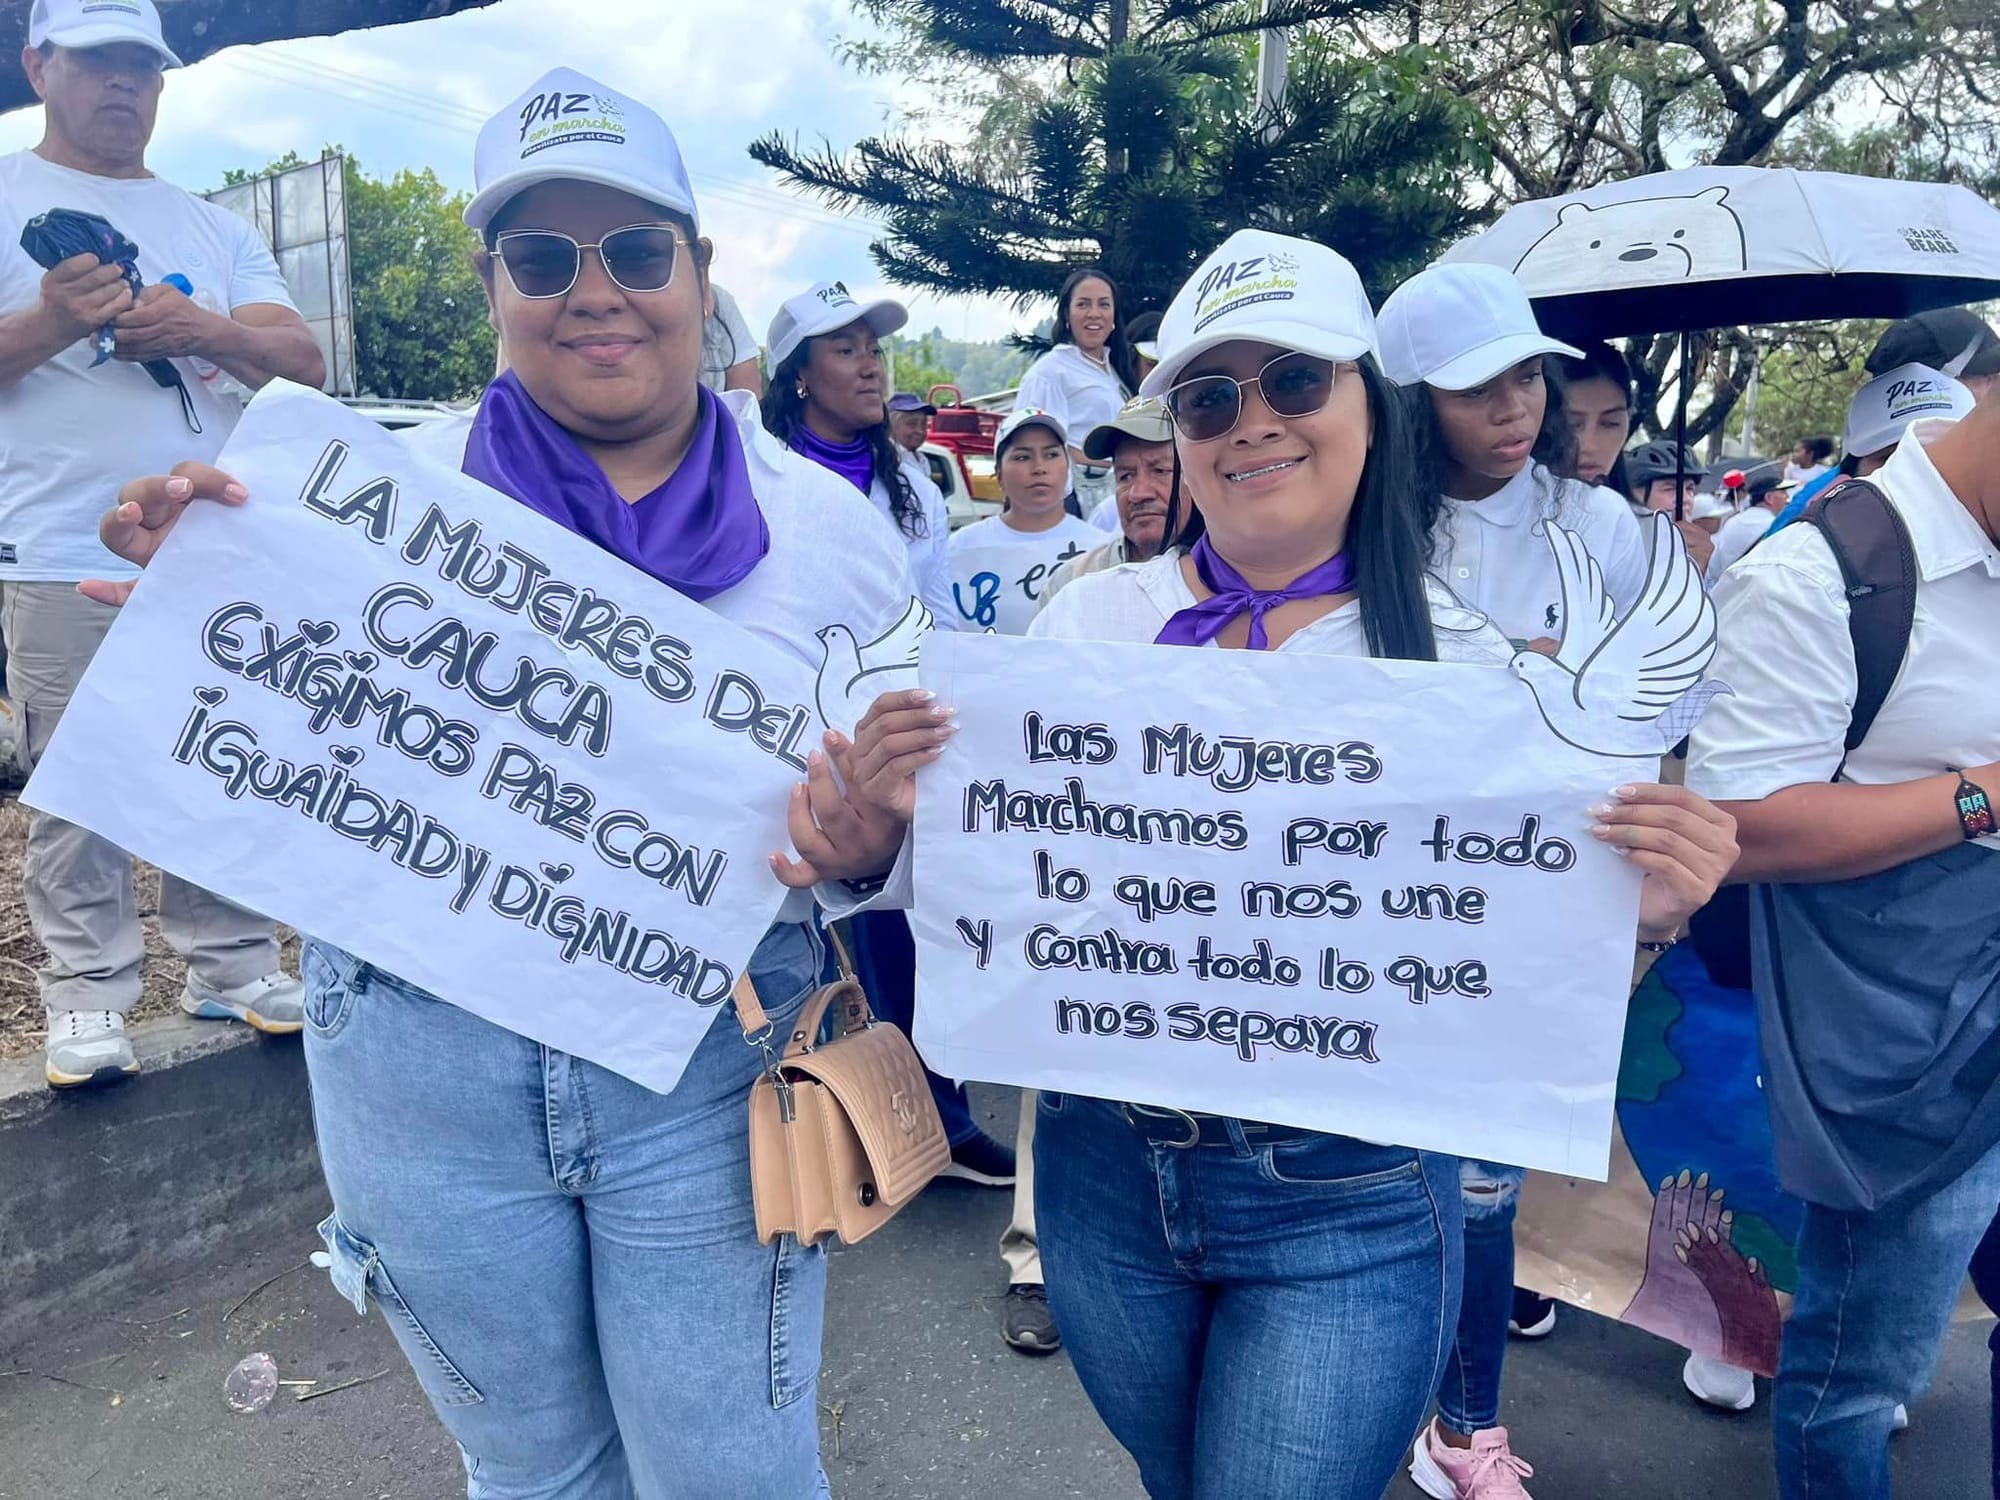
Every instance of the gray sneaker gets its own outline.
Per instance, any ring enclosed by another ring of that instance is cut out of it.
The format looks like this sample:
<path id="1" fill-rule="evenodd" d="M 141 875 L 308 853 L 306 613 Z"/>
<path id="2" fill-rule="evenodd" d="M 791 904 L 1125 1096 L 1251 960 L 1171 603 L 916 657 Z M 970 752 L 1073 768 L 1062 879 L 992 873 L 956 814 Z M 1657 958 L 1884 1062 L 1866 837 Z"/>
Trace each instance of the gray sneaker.
<path id="1" fill-rule="evenodd" d="M 68 1088 L 88 1084 L 95 1080 L 139 1073 L 140 1067 L 124 1028 L 124 1015 L 111 1011 L 51 1010 L 47 1012 L 48 1031 L 46 1046 L 45 1077 L 52 1088 Z"/>
<path id="2" fill-rule="evenodd" d="M 237 1019 L 267 1034 L 292 1034 L 303 1028 L 303 983 L 279 971 L 227 989 L 215 988 L 190 974 L 181 999 L 181 1009 L 190 1016 L 203 1019 Z"/>

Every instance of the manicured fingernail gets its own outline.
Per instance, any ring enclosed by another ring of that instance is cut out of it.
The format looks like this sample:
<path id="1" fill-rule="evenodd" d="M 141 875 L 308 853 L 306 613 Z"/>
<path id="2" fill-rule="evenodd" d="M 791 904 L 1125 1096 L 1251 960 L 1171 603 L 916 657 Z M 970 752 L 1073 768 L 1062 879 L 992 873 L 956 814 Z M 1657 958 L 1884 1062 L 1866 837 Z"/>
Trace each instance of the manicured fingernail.
<path id="1" fill-rule="evenodd" d="M 955 707 L 947 705 L 937 705 L 930 710 L 932 717 L 941 720 L 948 720 L 956 717 L 957 711 Z"/>
<path id="2" fill-rule="evenodd" d="M 928 703 L 934 701 L 936 695 L 932 690 L 920 689 L 912 690 L 911 695 L 912 701 L 919 704 Z"/>
<path id="3" fill-rule="evenodd" d="M 958 732 L 960 726 L 948 723 L 934 727 L 931 732 L 940 739 L 947 739 Z"/>
<path id="4" fill-rule="evenodd" d="M 1609 816 L 1613 810 L 1611 804 L 1602 803 L 1593 805 L 1586 809 L 1591 816 L 1600 820 Z"/>
<path id="5" fill-rule="evenodd" d="M 814 749 L 809 752 L 808 759 L 808 767 L 817 768 L 824 764 L 826 757 L 821 749 Z"/>
<path id="6" fill-rule="evenodd" d="M 1613 795 L 1621 799 L 1630 799 L 1638 795 L 1638 788 L 1634 785 L 1621 785 L 1613 790 Z"/>
<path id="7" fill-rule="evenodd" d="M 170 498 L 183 498 L 190 494 L 192 489 L 191 482 L 185 478 L 179 477 L 171 477 L 166 484 L 166 492 Z"/>
<path id="8" fill-rule="evenodd" d="M 248 499 L 248 489 L 241 484 L 232 482 L 224 487 L 223 495 L 228 499 L 239 502 Z"/>
<path id="9" fill-rule="evenodd" d="M 1592 836 L 1602 840 L 1610 838 L 1613 832 L 1612 826 L 1601 823 L 1594 823 L 1589 830 Z"/>

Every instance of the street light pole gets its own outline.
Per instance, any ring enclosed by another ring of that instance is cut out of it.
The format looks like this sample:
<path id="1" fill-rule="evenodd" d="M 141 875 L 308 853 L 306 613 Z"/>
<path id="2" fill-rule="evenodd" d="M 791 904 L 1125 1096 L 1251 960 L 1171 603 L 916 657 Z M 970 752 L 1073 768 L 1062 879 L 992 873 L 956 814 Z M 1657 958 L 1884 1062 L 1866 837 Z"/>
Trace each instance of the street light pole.
<path id="1" fill-rule="evenodd" d="M 1279 115 L 1285 100 L 1288 72 L 1288 39 L 1283 29 L 1271 28 L 1259 32 L 1259 40 L 1254 118 L 1262 123 L 1262 130 L 1267 141 L 1279 131 Z M 1262 0 L 1262 14 L 1268 17 L 1275 8 L 1276 0 Z"/>

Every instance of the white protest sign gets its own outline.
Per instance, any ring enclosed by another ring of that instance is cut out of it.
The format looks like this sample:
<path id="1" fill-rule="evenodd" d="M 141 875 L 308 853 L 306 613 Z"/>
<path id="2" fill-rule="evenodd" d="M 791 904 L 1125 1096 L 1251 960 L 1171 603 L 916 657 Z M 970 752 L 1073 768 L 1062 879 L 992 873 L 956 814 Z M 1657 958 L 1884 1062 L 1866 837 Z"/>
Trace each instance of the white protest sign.
<path id="1" fill-rule="evenodd" d="M 958 710 L 959 734 L 918 778 L 913 929 L 919 958 L 916 1038 L 928 1064 L 942 1074 L 1269 1121 L 1599 1178 L 1605 1175 L 1637 909 L 1639 873 L 1589 835 L 1589 808 L 1632 775 L 1630 763 L 1583 752 L 1551 734 L 1526 686 L 1505 668 L 938 634 L 922 646 L 921 682 Z"/>
<path id="2" fill-rule="evenodd" d="M 1042 545 L 1027 541 L 953 547 L 948 555 L 958 630 L 982 632 L 990 629 L 1004 635 L 1017 636 L 1026 633 L 1047 580 L 1065 562 L 1083 553 L 1103 538 L 1080 540 L 1069 526 L 1061 526 L 1047 533 Z"/>
<path id="3" fill-rule="evenodd" d="M 663 1091 L 671 1089 L 784 897 L 764 855 L 787 844 L 783 809 L 817 735 L 813 673 L 742 630 L 505 496 L 419 458 L 376 425 L 316 393 L 280 385 L 254 400 L 218 463 L 250 489 L 246 506 L 192 505 L 134 593 L 86 674 L 24 799 L 212 891 L 331 943 L 482 1017 Z"/>

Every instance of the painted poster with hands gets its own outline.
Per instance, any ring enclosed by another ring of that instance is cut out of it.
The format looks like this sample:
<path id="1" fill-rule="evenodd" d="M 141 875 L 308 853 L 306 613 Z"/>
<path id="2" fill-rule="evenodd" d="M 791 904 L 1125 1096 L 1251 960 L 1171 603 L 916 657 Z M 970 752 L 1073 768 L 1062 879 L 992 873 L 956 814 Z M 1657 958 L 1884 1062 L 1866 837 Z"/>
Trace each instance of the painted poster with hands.
<path id="1" fill-rule="evenodd" d="M 259 394 L 218 462 L 250 489 L 242 509 L 195 503 L 152 563 L 81 683 L 23 799 L 207 889 L 331 943 L 491 1021 L 663 1091 L 671 1088 L 785 897 L 764 856 L 786 846 L 785 803 L 820 735 L 815 696 L 841 703 L 867 687 L 835 669 L 817 695 L 814 670 L 503 495 L 421 458 L 373 423 L 317 393 L 281 383 Z"/>
<path id="2" fill-rule="evenodd" d="M 1631 762 L 1581 749 L 1550 734 L 1534 695 L 1506 668 L 1275 653 L 1198 650 L 940 633 L 922 646 L 921 683 L 958 711 L 959 733 L 918 779 L 912 928 L 918 952 L 917 1042 L 933 1070 L 951 1075 L 1250 1118 L 1602 1178 L 1605 1172 L 1640 886 L 1638 871 L 1590 835 L 1591 807 L 1632 776 Z"/>

